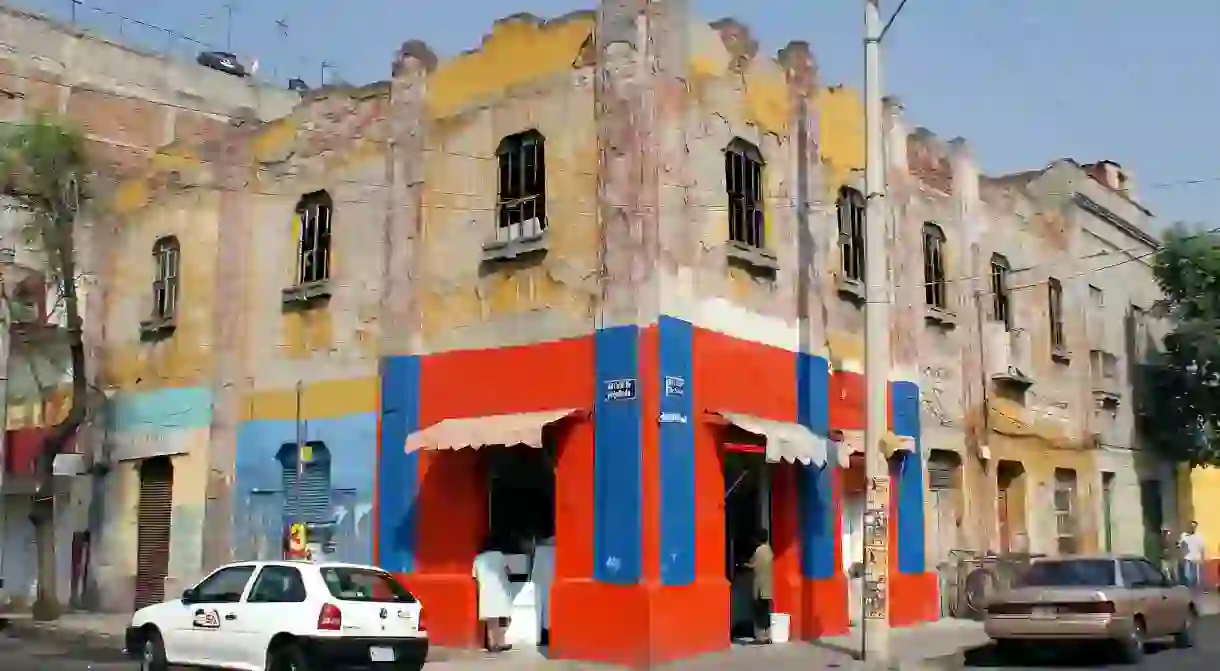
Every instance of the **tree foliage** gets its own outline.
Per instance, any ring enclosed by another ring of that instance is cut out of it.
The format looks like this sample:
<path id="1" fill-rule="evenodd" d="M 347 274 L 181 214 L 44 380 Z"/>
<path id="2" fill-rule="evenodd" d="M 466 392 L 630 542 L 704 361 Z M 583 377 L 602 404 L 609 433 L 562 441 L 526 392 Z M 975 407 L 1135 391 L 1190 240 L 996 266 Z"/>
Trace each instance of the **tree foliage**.
<path id="1" fill-rule="evenodd" d="M 38 558 L 38 589 L 33 611 L 36 619 L 54 619 L 61 612 L 56 593 L 53 464 L 85 419 L 87 390 L 83 333 L 77 290 L 77 236 L 90 174 L 83 136 L 74 129 L 47 117 L 41 117 L 30 122 L 10 126 L 0 137 L 0 167 L 3 171 L 5 193 L 25 214 L 27 238 L 45 252 L 47 277 L 57 289 L 63 304 L 66 329 L 62 334 L 68 349 L 72 385 L 70 409 L 62 421 L 46 433 L 37 464 L 37 488 L 30 518 L 34 527 Z M 25 345 L 56 340 L 44 334 L 25 334 L 19 341 Z"/>
<path id="2" fill-rule="evenodd" d="M 1169 319 L 1169 330 L 1160 349 L 1138 368 L 1135 382 L 1137 415 L 1144 435 L 1159 452 L 1175 461 L 1198 465 L 1220 465 L 1220 234 L 1217 230 L 1191 231 L 1179 225 L 1169 231 L 1155 259 L 1154 274 L 1164 296 L 1163 306 Z"/>

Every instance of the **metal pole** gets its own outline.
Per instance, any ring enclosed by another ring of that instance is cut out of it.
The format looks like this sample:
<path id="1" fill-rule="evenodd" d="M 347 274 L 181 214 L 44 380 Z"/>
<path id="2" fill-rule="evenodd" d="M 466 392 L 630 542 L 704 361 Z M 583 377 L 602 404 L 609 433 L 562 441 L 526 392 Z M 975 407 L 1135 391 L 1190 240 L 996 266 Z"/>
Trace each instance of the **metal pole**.
<path id="1" fill-rule="evenodd" d="M 887 401 L 890 352 L 889 282 L 887 276 L 887 220 L 885 172 L 883 145 L 882 90 L 880 78 L 880 42 L 883 31 L 878 0 L 865 0 L 865 65 L 866 207 L 865 275 L 866 291 L 865 322 L 865 372 L 867 396 L 865 438 L 866 503 L 864 517 L 863 549 L 865 573 L 862 595 L 861 658 L 886 660 L 889 655 L 888 598 L 887 572 L 889 563 L 888 554 L 889 500 L 890 487 L 888 465 L 882 445 L 887 429 Z"/>
<path id="2" fill-rule="evenodd" d="M 298 380 L 295 387 L 295 427 L 296 457 L 293 500 L 293 522 L 304 524 L 301 496 L 301 483 L 304 471 L 304 439 L 302 429 L 302 383 Z"/>

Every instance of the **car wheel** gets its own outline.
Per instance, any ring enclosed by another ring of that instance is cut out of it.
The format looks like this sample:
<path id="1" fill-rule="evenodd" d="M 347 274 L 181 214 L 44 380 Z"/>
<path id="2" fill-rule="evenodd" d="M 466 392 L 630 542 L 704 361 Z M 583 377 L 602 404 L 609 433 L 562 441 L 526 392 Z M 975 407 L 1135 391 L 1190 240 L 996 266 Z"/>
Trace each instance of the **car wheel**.
<path id="1" fill-rule="evenodd" d="M 1127 664 L 1138 664 L 1143 660 L 1145 652 L 1145 626 L 1142 619 L 1137 618 L 1128 634 L 1118 641 L 1121 661 Z"/>
<path id="2" fill-rule="evenodd" d="M 1174 642 L 1177 648 L 1192 648 L 1195 644 L 1195 632 L 1198 616 L 1197 612 L 1192 606 L 1187 615 L 1183 630 L 1174 635 Z"/>
<path id="3" fill-rule="evenodd" d="M 269 653 L 268 665 L 268 671 L 309 671 L 310 665 L 300 647 L 294 644 L 288 644 L 277 648 Z"/>
<path id="4" fill-rule="evenodd" d="M 146 632 L 142 646 L 139 659 L 141 671 L 167 671 L 168 667 L 163 640 L 157 630 L 153 629 Z"/>

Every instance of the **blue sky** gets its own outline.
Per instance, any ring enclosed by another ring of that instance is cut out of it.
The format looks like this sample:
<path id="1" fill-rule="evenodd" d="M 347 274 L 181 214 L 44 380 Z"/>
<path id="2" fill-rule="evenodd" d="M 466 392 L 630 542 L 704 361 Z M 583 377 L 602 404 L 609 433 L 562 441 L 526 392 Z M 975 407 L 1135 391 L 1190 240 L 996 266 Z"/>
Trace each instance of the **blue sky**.
<path id="1" fill-rule="evenodd" d="M 1038 168 L 1059 157 L 1117 160 L 1134 174 L 1140 199 L 1166 219 L 1220 223 L 1220 134 L 1209 121 L 1220 107 L 1220 90 L 1215 73 L 1220 67 L 1220 42 L 1213 33 L 1220 20 L 1220 1 L 1182 0 L 1171 6 L 1136 0 L 909 0 L 885 46 L 885 87 L 903 100 L 909 120 L 945 137 L 966 136 L 987 173 Z M 161 50 L 171 47 L 187 56 L 197 48 L 189 42 L 115 17 L 118 13 L 221 47 L 227 42 L 225 3 L 233 4 L 232 50 L 246 58 L 259 58 L 263 76 L 299 76 L 316 85 L 324 61 L 335 65 L 328 73 L 356 84 L 387 77 L 393 51 L 406 39 L 423 39 L 444 56 L 475 47 L 497 17 L 524 11 L 547 17 L 594 5 L 592 0 L 196 0 L 78 0 L 78 23 Z M 862 0 L 691 0 L 697 11 L 709 20 L 731 15 L 748 24 L 770 54 L 793 38 L 812 43 L 826 82 L 860 86 L 862 79 Z M 67 19 L 72 0 L 15 0 L 17 4 Z M 899 0 L 883 0 L 883 12 L 897 6 Z M 286 20 L 287 34 L 275 23 Z"/>

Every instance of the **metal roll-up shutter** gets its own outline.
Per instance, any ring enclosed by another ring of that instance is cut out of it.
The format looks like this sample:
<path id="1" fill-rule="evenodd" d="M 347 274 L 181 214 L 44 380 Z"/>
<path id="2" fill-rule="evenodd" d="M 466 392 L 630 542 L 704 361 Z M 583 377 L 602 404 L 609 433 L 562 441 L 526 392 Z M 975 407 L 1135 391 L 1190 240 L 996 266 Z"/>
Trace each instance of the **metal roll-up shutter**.
<path id="1" fill-rule="evenodd" d="M 313 443 L 308 446 L 309 459 L 300 471 L 299 483 L 296 461 L 295 449 L 290 458 L 280 459 L 283 466 L 282 482 L 285 493 L 285 505 L 284 516 L 287 523 L 299 521 L 306 522 L 325 522 L 331 519 L 331 489 L 330 456 L 325 446 L 319 443 Z"/>
<path id="2" fill-rule="evenodd" d="M 941 463 L 928 462 L 928 489 L 934 491 L 949 490 L 955 488 L 955 474 L 952 465 Z"/>
<path id="3" fill-rule="evenodd" d="M 137 546 L 138 555 L 135 590 L 135 609 L 165 601 L 165 580 L 168 575 L 172 509 L 173 467 L 169 457 L 156 457 L 143 462 L 139 468 L 140 486 L 137 516 L 138 527 Z"/>

